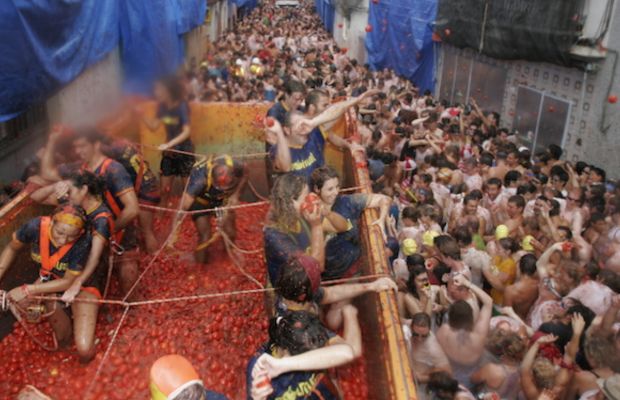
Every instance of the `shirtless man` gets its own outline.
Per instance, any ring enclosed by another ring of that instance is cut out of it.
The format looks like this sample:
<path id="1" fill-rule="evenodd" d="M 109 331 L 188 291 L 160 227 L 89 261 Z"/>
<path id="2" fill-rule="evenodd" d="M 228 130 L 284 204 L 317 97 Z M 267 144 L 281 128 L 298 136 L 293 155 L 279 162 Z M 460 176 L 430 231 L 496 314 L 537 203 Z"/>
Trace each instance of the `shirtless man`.
<path id="1" fill-rule="evenodd" d="M 509 230 L 509 236 L 514 237 L 518 232 L 523 223 L 523 213 L 525 205 L 525 201 L 523 197 L 519 195 L 512 195 L 508 200 L 506 208 L 506 213 L 508 218 L 503 220 L 499 218 L 494 214 L 493 215 L 494 220 L 496 225 L 505 225 Z"/>
<path id="2" fill-rule="evenodd" d="M 537 261 L 535 256 L 531 254 L 527 254 L 520 258 L 519 264 L 520 276 L 519 280 L 505 289 L 504 294 L 504 306 L 512 307 L 515 311 L 522 319 L 526 318 L 530 309 L 533 305 L 538 297 L 538 292 L 539 280 L 536 274 L 537 270 L 536 265 Z"/>
<path id="3" fill-rule="evenodd" d="M 561 218 L 568 222 L 570 227 L 574 230 L 583 228 L 583 225 L 586 218 L 586 214 L 582 208 L 584 195 L 581 188 L 576 188 L 569 191 L 566 200 L 566 205 L 560 213 Z"/>
<path id="4" fill-rule="evenodd" d="M 484 196 L 481 202 L 481 206 L 488 210 L 492 215 L 496 215 L 498 219 L 502 220 L 506 215 L 504 210 L 506 201 L 506 197 L 502 190 L 502 179 L 492 177 L 487 180 L 483 188 L 484 190 Z"/>
<path id="5" fill-rule="evenodd" d="M 486 220 L 481 214 L 481 209 L 479 208 L 480 198 L 477 194 L 479 194 L 479 191 L 472 191 L 465 196 L 462 207 L 455 207 L 451 213 L 449 227 L 451 232 L 452 232 L 459 227 L 467 225 L 470 221 L 474 221 L 478 223 L 478 232 L 482 237 L 486 232 Z"/>
<path id="6" fill-rule="evenodd" d="M 463 286 L 473 292 L 482 304 L 478 318 L 474 320 L 471 306 L 462 300 L 451 305 L 448 311 L 449 321 L 441 326 L 437 332 L 437 338 L 439 342 L 451 363 L 455 378 L 467 387 L 472 373 L 478 366 L 478 362 L 485 351 L 486 337 L 488 333 L 493 301 L 491 297 L 481 289 L 472 284 L 462 273 L 453 277 L 454 283 L 459 286 Z"/>

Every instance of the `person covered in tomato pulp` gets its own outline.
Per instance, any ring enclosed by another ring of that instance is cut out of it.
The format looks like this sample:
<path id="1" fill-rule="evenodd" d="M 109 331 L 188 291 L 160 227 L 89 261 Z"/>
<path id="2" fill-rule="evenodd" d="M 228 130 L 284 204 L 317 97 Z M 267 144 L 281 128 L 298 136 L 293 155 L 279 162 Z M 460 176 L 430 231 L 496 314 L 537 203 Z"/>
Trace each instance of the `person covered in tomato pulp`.
<path id="1" fill-rule="evenodd" d="M 25 223 L 14 233 L 11 241 L 5 248 L 0 257 L 0 279 L 14 262 L 20 250 L 26 246 L 30 245 L 30 258 L 39 271 L 39 278 L 32 284 L 28 284 L 12 289 L 8 294 L 13 312 L 21 318 L 26 317 L 34 322 L 39 321 L 42 314 L 47 314 L 59 344 L 65 346 L 69 344 L 71 337 L 71 321 L 61 306 L 51 301 L 44 305 L 28 297 L 62 292 L 70 287 L 74 279 L 81 274 L 90 250 L 89 237 L 86 233 L 86 218 L 84 210 L 78 206 L 65 205 L 57 208 L 51 216 L 36 217 Z"/>
<path id="2" fill-rule="evenodd" d="M 150 370 L 150 382 L 149 387 L 151 394 L 151 400 L 227 400 L 226 396 L 206 389 L 198 374 L 191 363 L 185 357 L 174 354 L 161 357 L 155 361 Z"/>
<path id="3" fill-rule="evenodd" d="M 319 261 L 322 273 L 324 264 L 324 239 L 320 208 L 306 209 L 303 204 L 309 192 L 305 178 L 289 173 L 277 178 L 271 192 L 271 205 L 264 230 L 264 245 L 269 279 L 272 284 L 277 281 L 279 273 L 290 257 L 300 254 L 309 254 Z"/>
<path id="4" fill-rule="evenodd" d="M 245 164 L 235 160 L 229 154 L 216 157 L 208 157 L 196 163 L 193 168 L 186 188 L 181 200 L 181 210 L 186 211 L 194 211 L 192 218 L 199 234 L 199 243 L 195 251 L 195 260 L 200 263 L 205 263 L 207 259 L 207 247 L 223 233 L 233 242 L 236 236 L 235 223 L 235 212 L 231 210 L 222 211 L 220 224 L 221 230 L 211 234 L 211 226 L 210 217 L 215 215 L 214 208 L 225 206 L 236 206 L 239 202 L 239 197 L 248 179 L 248 174 Z M 171 225 L 176 229 L 178 218 Z"/>
<path id="5" fill-rule="evenodd" d="M 361 339 L 357 317 L 357 310 L 348 304 L 343 310 L 345 339 L 336 335 L 322 325 L 317 315 L 306 311 L 291 311 L 271 319 L 269 329 L 269 341 L 259 348 L 248 364 L 246 376 L 247 388 L 247 399 L 257 400 L 270 399 L 284 399 L 299 400 L 303 399 L 322 400 L 335 400 L 343 398 L 340 388 L 327 370 L 350 362 L 361 355 Z"/>

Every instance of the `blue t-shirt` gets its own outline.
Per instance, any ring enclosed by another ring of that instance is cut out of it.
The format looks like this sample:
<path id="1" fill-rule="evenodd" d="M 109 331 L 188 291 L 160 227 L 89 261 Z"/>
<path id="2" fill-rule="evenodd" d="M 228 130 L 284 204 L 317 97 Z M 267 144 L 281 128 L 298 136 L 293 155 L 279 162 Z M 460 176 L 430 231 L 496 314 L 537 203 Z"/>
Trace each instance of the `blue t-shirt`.
<path id="1" fill-rule="evenodd" d="M 91 235 L 98 235 L 107 241 L 109 241 L 113 233 L 111 230 L 113 225 L 113 217 L 112 213 L 104 203 L 100 203 L 96 209 L 92 210 L 86 210 L 87 221 L 91 231 Z"/>
<path id="2" fill-rule="evenodd" d="M 286 116 L 289 110 L 287 108 L 282 102 L 277 102 L 268 110 L 267 115 L 268 116 L 276 119 L 282 125 L 284 125 L 286 118 Z"/>
<path id="3" fill-rule="evenodd" d="M 324 153 L 326 134 L 319 128 L 315 128 L 309 133 L 308 140 L 303 146 L 297 148 L 289 146 L 291 157 L 291 167 L 289 172 L 295 175 L 302 176 L 309 179 L 312 172 L 325 164 Z M 270 155 L 271 159 L 275 161 L 277 150 L 277 144 L 271 147 Z"/>
<path id="4" fill-rule="evenodd" d="M 189 181 L 187 185 L 186 193 L 196 198 L 201 199 L 211 204 L 215 207 L 222 203 L 229 193 L 223 191 L 218 189 L 214 186 L 207 188 L 207 168 L 206 161 L 202 161 L 194 165 L 189 176 Z"/>
<path id="5" fill-rule="evenodd" d="M 103 163 L 98 166 L 93 172 L 96 176 L 102 176 L 106 185 L 106 189 L 112 196 L 117 206 L 122 210 L 124 207 L 120 197 L 125 193 L 134 189 L 132 180 L 129 174 L 119 162 L 109 159 L 111 160 L 103 175 L 101 172 Z M 104 196 L 105 205 L 111 210 L 115 208 L 110 203 L 106 195 Z"/>
<path id="6" fill-rule="evenodd" d="M 142 165 L 142 177 L 139 194 L 149 194 L 158 190 L 159 186 L 158 179 L 150 168 L 148 161 L 144 160 L 143 156 L 131 143 L 120 141 L 116 141 L 102 148 L 103 153 L 107 156 L 119 162 L 125 169 L 131 178 L 132 182 L 136 183 Z"/>
<path id="7" fill-rule="evenodd" d="M 266 398 L 269 400 L 339 400 L 341 397 L 338 388 L 325 371 L 296 371 L 283 374 L 271 380 L 271 385 L 273 389 L 273 393 Z M 273 351 L 264 344 L 250 360 L 246 372 L 246 387 L 247 399 L 251 400 L 251 388 L 253 383 L 252 370 L 256 362 L 260 356 L 266 353 L 272 355 Z"/>
<path id="8" fill-rule="evenodd" d="M 311 242 L 310 239 L 310 229 L 305 221 L 300 220 L 297 229 L 285 231 L 280 230 L 270 226 L 264 227 L 264 240 L 265 254 L 269 278 L 272 284 L 276 282 L 282 267 L 286 264 L 289 259 L 297 254 L 309 254 Z"/>
<path id="9" fill-rule="evenodd" d="M 189 108 L 186 102 L 182 102 L 176 108 L 167 108 L 165 104 L 161 103 L 158 105 L 157 116 L 165 126 L 167 141 L 170 141 L 180 135 L 183 130 L 183 126 L 189 125 L 190 121 L 189 116 Z M 190 138 L 173 147 L 176 150 L 192 152 L 193 150 L 193 145 Z M 175 153 L 166 154 L 173 157 Z"/>
<path id="10" fill-rule="evenodd" d="M 353 264 L 361 255 L 361 251 L 359 225 L 359 219 L 367 205 L 368 200 L 368 196 L 364 194 L 353 194 L 351 195 L 342 195 L 338 196 L 332 208 L 333 211 L 339 214 L 347 220 L 348 224 L 348 230 L 337 234 L 327 241 L 325 250 L 326 258 L 325 270 L 321 277 L 324 279 L 335 279 L 342 278 Z"/>
<path id="11" fill-rule="evenodd" d="M 217 392 L 212 391 L 205 389 L 205 399 L 208 400 L 228 400 L 226 396 Z"/>
<path id="12" fill-rule="evenodd" d="M 52 268 L 51 273 L 54 278 L 61 278 L 68 272 L 77 275 L 82 271 L 90 250 L 90 242 L 87 235 L 81 235 L 73 244 L 71 248 Z M 31 246 L 31 258 L 41 269 L 41 256 L 40 243 L 41 239 L 40 230 L 42 217 L 37 217 L 29 221 L 20 227 L 14 234 L 14 238 L 20 242 Z M 52 256 L 60 249 L 53 245 L 50 232 L 49 255 Z"/>

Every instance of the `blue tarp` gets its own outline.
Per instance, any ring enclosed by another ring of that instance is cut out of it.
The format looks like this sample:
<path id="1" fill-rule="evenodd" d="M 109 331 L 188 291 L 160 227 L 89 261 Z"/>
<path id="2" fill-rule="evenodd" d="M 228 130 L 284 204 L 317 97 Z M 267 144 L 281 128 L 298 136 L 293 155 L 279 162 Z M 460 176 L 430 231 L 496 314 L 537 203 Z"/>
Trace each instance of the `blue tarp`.
<path id="1" fill-rule="evenodd" d="M 252 12 L 252 10 L 258 6 L 258 0 L 235 0 L 235 4 L 236 4 L 238 9 L 239 17 L 242 18 L 248 15 Z"/>
<path id="2" fill-rule="evenodd" d="M 31 105 L 43 102 L 57 89 L 73 79 L 88 66 L 104 58 L 106 54 L 115 48 L 119 41 L 118 18 L 118 1 L 98 0 L 0 0 L 0 87 L 0 123 L 21 113 Z"/>
<path id="3" fill-rule="evenodd" d="M 331 0 L 316 0 L 315 4 L 317 13 L 322 21 L 325 28 L 328 32 L 333 33 L 333 28 L 335 16 L 335 8 Z"/>
<path id="4" fill-rule="evenodd" d="M 372 68 L 377 70 L 388 67 L 415 83 L 422 90 L 434 90 L 435 57 L 434 46 L 432 39 L 433 27 L 437 12 L 437 0 L 379 0 L 376 4 L 371 0 L 369 11 L 369 24 L 372 28 L 371 32 L 366 35 L 366 47 L 368 54 L 368 62 Z"/>
<path id="5" fill-rule="evenodd" d="M 153 80 L 163 75 L 173 73 L 183 63 L 184 47 L 182 35 L 203 22 L 205 17 L 206 9 L 206 1 L 168 0 L 121 0 L 120 5 L 121 57 L 125 78 L 125 89 L 130 93 L 150 94 Z"/>
<path id="6" fill-rule="evenodd" d="M 154 78 L 162 74 L 173 73 L 183 60 L 183 44 L 182 35 L 202 23 L 206 12 L 206 0 L 0 0 L 0 115 L 0 122 L 7 120 L 28 109 L 31 105 L 43 102 L 57 90 L 74 79 L 89 66 L 104 58 L 108 53 L 120 45 L 123 70 L 126 78 L 125 87 L 129 92 L 149 93 Z"/>

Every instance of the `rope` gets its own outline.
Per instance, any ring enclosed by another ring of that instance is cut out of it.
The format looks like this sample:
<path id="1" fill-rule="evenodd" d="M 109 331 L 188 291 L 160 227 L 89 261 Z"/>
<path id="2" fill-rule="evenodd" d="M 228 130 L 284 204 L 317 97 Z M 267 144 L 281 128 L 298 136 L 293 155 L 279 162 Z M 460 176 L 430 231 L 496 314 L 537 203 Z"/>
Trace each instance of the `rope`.
<path id="1" fill-rule="evenodd" d="M 96 372 L 89 385 L 85 393 L 86 399 L 93 389 L 95 384 L 108 357 L 110 352 L 119 332 L 121 327 L 124 322 L 129 310 L 129 307 L 125 307 L 124 311 L 118 324 L 114 332 L 110 342 L 98 367 Z"/>
<path id="2" fill-rule="evenodd" d="M 251 289 L 223 292 L 211 293 L 185 296 L 128 302 L 123 300 L 110 300 L 87 298 L 76 298 L 73 302 L 79 302 L 105 304 L 127 307 L 155 305 L 176 302 L 185 302 L 213 298 L 234 296 L 238 295 L 253 294 L 274 291 L 276 288 L 267 288 L 263 287 L 258 289 Z M 376 279 L 390 276 L 386 274 L 371 274 L 354 277 L 321 281 L 321 286 L 332 286 L 337 284 L 350 283 L 366 280 Z M 59 296 L 32 296 L 28 298 L 42 300 L 60 300 Z"/>
<path id="3" fill-rule="evenodd" d="M 247 183 L 250 189 L 255 196 L 259 199 L 263 201 L 268 201 L 268 198 L 264 196 L 259 193 L 258 192 L 255 187 L 249 179 L 247 182 Z"/>
<path id="4" fill-rule="evenodd" d="M 236 205 L 217 207 L 206 209 L 186 211 L 178 209 L 174 209 L 144 204 L 140 204 L 140 207 L 150 209 L 167 212 L 173 212 L 181 214 L 188 215 L 198 214 L 212 212 L 219 210 L 239 209 L 264 205 L 270 203 L 267 201 L 259 201 L 261 202 L 256 202 Z"/>
<path id="5" fill-rule="evenodd" d="M 156 150 L 162 152 L 168 152 L 199 157 L 207 157 L 212 154 L 206 154 L 179 150 L 173 149 L 160 150 L 158 146 L 153 145 L 134 142 L 130 142 L 143 148 L 148 148 Z M 230 155 L 231 158 L 245 158 L 264 157 L 270 153 L 264 152 L 260 153 L 236 154 Z"/>

